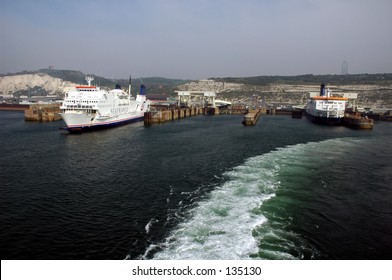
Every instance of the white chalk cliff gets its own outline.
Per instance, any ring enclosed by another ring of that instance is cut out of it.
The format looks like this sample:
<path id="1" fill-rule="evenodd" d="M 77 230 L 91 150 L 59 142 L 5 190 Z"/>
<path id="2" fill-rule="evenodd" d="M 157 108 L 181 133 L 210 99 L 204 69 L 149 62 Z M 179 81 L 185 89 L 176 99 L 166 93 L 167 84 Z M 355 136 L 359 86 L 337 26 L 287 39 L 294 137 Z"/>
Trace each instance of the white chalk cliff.
<path id="1" fill-rule="evenodd" d="M 40 88 L 44 91 L 49 95 L 62 94 L 67 88 L 76 86 L 77 84 L 57 78 L 52 77 L 44 73 L 39 73 L 35 74 L 29 74 L 13 75 L 0 77 L 0 94 L 9 95 L 16 93 L 16 92 L 27 91 L 34 88 Z"/>

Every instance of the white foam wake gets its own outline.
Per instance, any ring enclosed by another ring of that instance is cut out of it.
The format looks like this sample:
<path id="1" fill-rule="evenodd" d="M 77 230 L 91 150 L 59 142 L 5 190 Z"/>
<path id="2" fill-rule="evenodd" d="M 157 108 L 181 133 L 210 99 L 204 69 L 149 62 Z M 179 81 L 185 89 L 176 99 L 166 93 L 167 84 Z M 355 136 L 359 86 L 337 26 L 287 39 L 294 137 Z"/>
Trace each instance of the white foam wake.
<path id="1" fill-rule="evenodd" d="M 274 191 L 280 183 L 274 177 L 279 168 L 273 161 L 273 157 L 259 156 L 249 160 L 244 164 L 225 174 L 229 178 L 227 182 L 210 193 L 209 198 L 203 201 L 189 213 L 190 219 L 179 226 L 168 239 L 165 249 L 154 256 L 159 259 L 247 259 L 251 253 L 257 252 L 258 248 L 257 242 L 252 235 L 252 229 L 266 221 L 265 217 L 260 214 L 253 213 L 252 210 L 259 208 L 264 201 L 274 196 Z"/>
<path id="2" fill-rule="evenodd" d="M 199 203 L 196 207 L 189 211 L 189 219 L 178 226 L 167 239 L 165 244 L 159 245 L 164 248 L 153 256 L 157 259 L 249 259 L 251 254 L 256 254 L 259 250 L 258 241 L 254 238 L 252 231 L 263 226 L 267 219 L 258 211 L 263 202 L 275 196 L 275 192 L 281 183 L 277 176 L 281 168 L 289 165 L 291 160 L 311 150 L 318 150 L 325 145 L 333 147 L 336 143 L 344 144 L 344 141 L 335 139 L 314 143 L 300 144 L 281 148 L 263 155 L 250 158 L 243 164 L 224 174 L 228 179 L 224 184 L 211 192 L 208 198 Z M 282 258 L 291 258 L 291 256 L 282 256 Z"/>

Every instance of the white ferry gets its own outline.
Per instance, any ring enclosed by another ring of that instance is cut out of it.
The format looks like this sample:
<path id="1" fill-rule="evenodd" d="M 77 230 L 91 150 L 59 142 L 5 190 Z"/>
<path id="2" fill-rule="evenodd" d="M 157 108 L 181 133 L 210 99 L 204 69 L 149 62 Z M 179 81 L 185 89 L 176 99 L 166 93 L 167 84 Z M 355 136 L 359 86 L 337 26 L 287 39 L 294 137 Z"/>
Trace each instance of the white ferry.
<path id="1" fill-rule="evenodd" d="M 67 130 L 71 132 L 75 132 L 115 126 L 126 123 L 140 121 L 144 119 L 144 113 L 150 110 L 150 101 L 146 99 L 144 92 L 144 85 L 142 85 L 140 93 L 135 98 L 131 96 L 131 84 L 129 84 L 129 93 L 125 92 L 118 86 L 109 92 L 91 84 L 93 77 L 87 75 L 86 79 L 88 86 L 78 86 L 74 89 L 66 93 L 65 98 L 60 108 L 61 112 L 60 114 L 67 126 L 61 129 Z"/>
<path id="2" fill-rule="evenodd" d="M 319 96 L 311 96 L 308 100 L 306 107 L 306 114 L 308 118 L 312 121 L 317 123 L 328 124 L 342 124 L 345 112 L 347 99 L 348 98 L 333 96 L 329 88 L 326 89 L 324 84 L 322 83 Z"/>

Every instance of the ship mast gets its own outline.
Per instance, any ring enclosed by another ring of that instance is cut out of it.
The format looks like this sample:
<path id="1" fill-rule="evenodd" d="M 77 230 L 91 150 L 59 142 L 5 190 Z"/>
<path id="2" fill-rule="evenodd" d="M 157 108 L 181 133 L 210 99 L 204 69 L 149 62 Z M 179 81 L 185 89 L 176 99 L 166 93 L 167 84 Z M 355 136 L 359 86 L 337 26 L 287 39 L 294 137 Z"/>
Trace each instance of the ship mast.
<path id="1" fill-rule="evenodd" d="M 130 75 L 129 82 L 129 96 L 133 96 L 131 94 L 131 77 Z"/>
<path id="2" fill-rule="evenodd" d="M 88 76 L 90 75 L 86 75 L 85 79 L 87 82 L 89 87 L 90 85 L 91 87 L 91 83 L 94 79 L 94 77 L 92 75 Z"/>

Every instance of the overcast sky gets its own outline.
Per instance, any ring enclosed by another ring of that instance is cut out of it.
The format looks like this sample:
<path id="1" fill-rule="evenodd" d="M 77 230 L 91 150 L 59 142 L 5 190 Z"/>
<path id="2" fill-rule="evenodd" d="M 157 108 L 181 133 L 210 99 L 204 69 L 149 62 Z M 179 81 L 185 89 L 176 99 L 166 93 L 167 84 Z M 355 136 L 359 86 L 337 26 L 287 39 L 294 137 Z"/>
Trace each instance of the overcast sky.
<path id="1" fill-rule="evenodd" d="M 57 69 L 77 70 L 110 78 L 143 77 L 159 76 L 169 78 L 198 79 L 213 77 L 229 77 L 271 75 L 340 74 L 343 61 L 348 60 L 350 73 L 392 73 L 392 0 L 202 0 L 0 0 L 0 73 L 5 73 L 46 68 L 51 64 Z"/>

